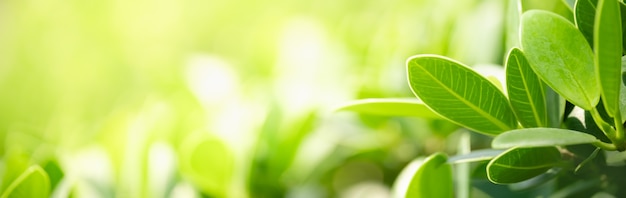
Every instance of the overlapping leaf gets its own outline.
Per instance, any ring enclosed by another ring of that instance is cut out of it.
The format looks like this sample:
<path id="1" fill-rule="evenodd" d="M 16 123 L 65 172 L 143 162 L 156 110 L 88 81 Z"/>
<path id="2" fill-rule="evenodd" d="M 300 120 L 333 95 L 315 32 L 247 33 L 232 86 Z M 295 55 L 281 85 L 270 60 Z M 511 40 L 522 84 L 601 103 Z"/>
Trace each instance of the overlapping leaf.
<path id="1" fill-rule="evenodd" d="M 441 117 L 428 108 L 421 100 L 417 99 L 395 98 L 373 98 L 371 99 L 363 99 L 355 101 L 337 108 L 337 110 L 346 111 L 352 111 L 360 113 L 384 116 L 411 116 L 437 119 L 441 119 Z"/>
<path id="2" fill-rule="evenodd" d="M 590 46 L 593 46 L 593 40 L 594 24 L 598 0 L 577 0 L 575 6 L 575 18 L 576 24 L 578 28 L 585 37 Z"/>
<path id="3" fill-rule="evenodd" d="M 594 68 L 593 57 L 593 53 L 590 47 L 586 42 L 585 38 L 575 26 L 564 18 L 553 13 L 539 10 L 533 10 L 525 12 L 522 17 L 521 42 L 522 48 L 531 66 L 537 75 L 555 91 L 575 105 L 587 110 L 594 108 L 600 99 L 600 88 Z"/>
<path id="4" fill-rule="evenodd" d="M 531 148 L 512 148 L 491 160 L 487 167 L 487 174 L 490 181 L 497 184 L 507 184 L 519 182 L 532 178 L 541 174 L 553 167 L 557 166 L 562 163 L 560 151 L 555 147 L 535 147 Z"/>
<path id="5" fill-rule="evenodd" d="M 450 198 L 454 196 L 453 190 L 452 171 L 451 165 L 447 163 L 447 158 L 445 154 L 440 153 L 436 153 L 424 159 L 418 159 L 410 163 L 400 174 L 400 175 L 394 184 L 394 197 L 411 197 L 420 198 L 435 197 Z"/>
<path id="6" fill-rule="evenodd" d="M 547 117 L 546 98 L 543 84 L 537 75 L 533 71 L 521 50 L 514 48 L 509 53 L 506 63 L 506 72 L 507 90 L 512 108 L 520 123 L 525 127 L 543 127 L 547 126 Z"/>
<path id="7" fill-rule="evenodd" d="M 619 99 L 621 79 L 621 66 L 622 44 L 622 34 L 620 10 L 620 5 L 617 0 L 599 0 L 595 20 L 594 37 L 595 67 L 598 77 L 601 90 L 602 99 L 605 109 L 609 116 L 613 116 L 619 114 Z"/>
<path id="8" fill-rule="evenodd" d="M 49 178 L 47 174 L 42 168 L 37 165 L 34 165 L 25 170 L 22 174 L 13 181 L 2 194 L 0 197 L 3 198 L 22 198 L 26 197 L 39 198 L 49 197 L 50 193 L 50 183 Z"/>
<path id="9" fill-rule="evenodd" d="M 498 149 L 517 147 L 535 147 L 556 146 L 560 146 L 580 144 L 588 144 L 600 141 L 592 135 L 572 130 L 552 128 L 526 128 L 524 129 L 517 129 L 503 133 L 494 138 L 492 142 L 492 147 Z"/>
<path id="10" fill-rule="evenodd" d="M 517 122 L 508 102 L 506 98 L 502 92 L 486 79 L 462 64 L 456 62 L 446 58 L 434 55 L 419 55 L 408 59 L 408 76 L 410 85 L 414 93 L 426 104 L 434 111 L 446 118 L 458 124 L 468 128 L 485 134 L 496 135 L 500 133 L 517 127 Z"/>

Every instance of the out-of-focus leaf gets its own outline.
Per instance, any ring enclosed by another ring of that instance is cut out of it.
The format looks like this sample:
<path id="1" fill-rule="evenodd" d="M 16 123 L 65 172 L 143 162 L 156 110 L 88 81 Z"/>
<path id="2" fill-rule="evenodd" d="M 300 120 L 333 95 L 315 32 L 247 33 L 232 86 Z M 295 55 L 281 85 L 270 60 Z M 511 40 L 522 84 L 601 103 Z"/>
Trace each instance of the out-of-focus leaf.
<path id="1" fill-rule="evenodd" d="M 454 196 L 454 190 L 453 186 L 451 165 L 447 163 L 447 158 L 445 154 L 440 153 L 436 153 L 426 158 L 414 160 L 400 173 L 400 175 L 394 184 L 394 197 L 416 197 L 414 198 L 438 197 L 445 198 Z"/>
<path id="2" fill-rule="evenodd" d="M 490 135 L 496 135 L 504 131 L 516 128 L 517 122 L 508 102 L 506 98 L 502 92 L 486 79 L 467 67 L 459 63 L 444 57 L 433 55 L 419 55 L 411 58 L 407 61 L 408 69 L 408 76 L 411 88 L 416 95 L 427 105 L 434 111 L 453 122 L 478 132 Z"/>
<path id="3" fill-rule="evenodd" d="M 592 135 L 576 131 L 564 129 L 552 128 L 525 128 L 523 129 L 518 129 L 506 132 L 496 136 L 492 142 L 492 147 L 498 149 L 517 147 L 535 147 L 556 146 L 560 146 L 580 144 L 588 144 L 600 141 Z"/>
<path id="4" fill-rule="evenodd" d="M 521 38 L 522 48 L 531 66 L 538 76 L 555 91 L 574 104 L 586 110 L 594 108 L 600 99 L 600 93 L 598 81 L 594 70 L 593 53 L 590 47 L 586 42 L 584 37 L 576 27 L 564 18 L 553 13 L 537 10 L 532 10 L 523 14 L 522 19 Z"/>
<path id="5" fill-rule="evenodd" d="M 620 99 L 621 69 L 622 43 L 622 34 L 620 10 L 620 5 L 617 0 L 599 0 L 597 10 L 595 21 L 594 36 L 595 67 L 601 87 L 601 96 L 605 109 L 609 116 L 621 115 L 619 113 Z"/>
<path id="6" fill-rule="evenodd" d="M 441 119 L 441 117 L 428 108 L 421 100 L 417 99 L 395 98 L 380 98 L 376 99 L 372 98 L 373 99 L 363 99 L 354 101 L 337 108 L 338 111 L 352 111 L 360 113 L 384 116 L 411 116 L 437 119 Z"/>
<path id="7" fill-rule="evenodd" d="M 30 167 L 25 171 L 16 179 L 10 184 L 0 197 L 3 198 L 44 198 L 49 196 L 50 192 L 50 183 L 49 178 L 47 174 L 42 168 L 36 165 Z"/>
<path id="8" fill-rule="evenodd" d="M 557 14 L 565 18 L 571 22 L 574 22 L 574 15 L 572 10 L 567 4 L 564 0 L 523 0 L 521 1 L 522 9 L 524 12 L 531 10 L 543 10 L 552 12 Z"/>
<path id="9" fill-rule="evenodd" d="M 24 153 L 16 150 L 12 150 L 7 153 L 4 157 L 3 161 L 4 165 L 2 173 L 2 186 L 0 187 L 0 191 L 5 191 L 6 188 L 23 172 L 30 166 L 30 158 Z"/>
<path id="10" fill-rule="evenodd" d="M 487 173 L 489 180 L 497 184 L 507 184 L 519 182 L 535 177 L 558 165 L 562 162 L 559 150 L 555 147 L 534 147 L 532 148 L 514 148 L 510 149 L 493 159 L 487 166 Z"/>
<path id="11" fill-rule="evenodd" d="M 593 46 L 593 42 L 594 38 L 593 36 L 594 28 L 594 24 L 596 12 L 596 8 L 598 0 L 577 0 L 575 6 L 575 18 L 576 24 L 578 28 L 585 37 L 590 46 Z"/>
<path id="12" fill-rule="evenodd" d="M 232 178 L 234 167 L 234 158 L 232 153 L 225 143 L 214 137 L 209 137 L 202 135 L 192 135 L 183 143 L 183 147 L 180 153 L 180 160 L 182 175 L 187 178 L 198 188 L 207 195 L 221 197 L 225 196 Z"/>
<path id="13" fill-rule="evenodd" d="M 543 84 L 537 75 L 533 71 L 523 53 L 519 49 L 513 48 L 509 53 L 506 63 L 507 90 L 512 108 L 519 122 L 525 127 L 543 127 L 547 126 L 547 114 L 545 90 Z"/>
<path id="14" fill-rule="evenodd" d="M 495 157 L 504 152 L 504 150 L 490 149 L 486 149 L 484 150 L 477 150 L 467 154 L 453 156 L 448 159 L 448 163 L 454 164 L 459 163 L 477 162 L 482 161 L 490 160 Z"/>

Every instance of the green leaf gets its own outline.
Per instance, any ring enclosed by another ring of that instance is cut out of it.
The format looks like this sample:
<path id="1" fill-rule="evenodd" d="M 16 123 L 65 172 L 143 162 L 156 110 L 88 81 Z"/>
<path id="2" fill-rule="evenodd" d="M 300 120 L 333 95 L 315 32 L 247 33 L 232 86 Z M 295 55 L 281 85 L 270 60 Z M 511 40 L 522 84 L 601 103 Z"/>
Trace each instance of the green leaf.
<path id="1" fill-rule="evenodd" d="M 500 133 L 517 127 L 517 123 L 514 115 L 506 98 L 502 92 L 486 79 L 467 67 L 459 63 L 444 57 L 433 55 L 419 55 L 411 58 L 407 61 L 409 83 L 414 93 L 430 108 L 442 116 L 458 124 L 478 132 L 490 135 L 496 135 Z"/>
<path id="2" fill-rule="evenodd" d="M 590 46 L 593 46 L 593 40 L 594 24 L 596 12 L 596 8 L 598 0 L 577 0 L 575 6 L 575 17 L 576 25 L 580 31 L 585 37 Z"/>
<path id="3" fill-rule="evenodd" d="M 42 198 L 49 197 L 50 193 L 50 183 L 49 178 L 47 174 L 42 168 L 37 165 L 34 165 L 25 170 L 22 174 L 9 185 L 4 193 L 3 192 L 1 198 L 19 198 L 23 197 L 36 198 Z"/>
<path id="4" fill-rule="evenodd" d="M 605 109 L 609 116 L 614 116 L 619 114 L 621 74 L 622 37 L 620 9 L 620 5 L 617 0 L 599 0 L 598 4 L 598 8 L 595 20 L 594 37 L 595 61 L 595 67 L 598 77 L 601 89 L 601 93 L 602 99 Z"/>
<path id="5" fill-rule="evenodd" d="M 196 133 L 185 139 L 180 154 L 181 171 L 184 177 L 188 179 L 200 190 L 205 194 L 220 197 L 225 197 L 233 174 L 234 158 L 231 151 L 224 142 L 217 138 L 202 134 Z"/>
<path id="6" fill-rule="evenodd" d="M 598 102 L 600 97 L 599 85 L 595 75 L 593 59 L 593 53 L 590 47 L 586 42 L 584 37 L 576 27 L 561 16 L 549 12 L 537 10 L 532 10 L 523 14 L 522 18 L 521 39 L 522 48 L 531 66 L 538 76 L 555 91 L 575 105 L 587 110 L 594 108 Z"/>
<path id="7" fill-rule="evenodd" d="M 482 150 L 477 150 L 467 154 L 453 156 L 448 159 L 448 163 L 452 164 L 463 163 L 476 162 L 490 160 L 495 157 L 501 154 L 504 150 L 492 149 L 486 149 Z"/>
<path id="8" fill-rule="evenodd" d="M 336 109 L 339 111 L 351 111 L 360 113 L 384 116 L 413 116 L 427 118 L 437 119 L 441 119 L 442 117 L 438 115 L 428 108 L 421 100 L 412 98 L 413 99 L 397 98 L 383 98 L 377 99 L 371 98 L 373 99 L 364 99 L 353 101 Z"/>
<path id="9" fill-rule="evenodd" d="M 394 197 L 413 197 L 417 198 L 438 197 L 445 198 L 454 196 L 453 190 L 454 192 L 452 177 L 452 169 L 450 164 L 446 163 L 447 159 L 446 155 L 442 153 L 436 153 L 426 158 L 414 160 L 402 171 L 393 185 Z"/>
<path id="10" fill-rule="evenodd" d="M 547 116 L 546 99 L 544 85 L 532 69 L 524 55 L 519 49 L 513 48 L 509 53 L 506 63 L 506 76 L 508 96 L 513 110 L 519 121 L 524 127 L 543 127 L 547 126 Z"/>
<path id="11" fill-rule="evenodd" d="M 516 147 L 532 147 L 555 146 L 559 146 L 581 144 L 588 144 L 600 141 L 592 135 L 572 130 L 553 128 L 526 128 L 524 129 L 517 129 L 503 133 L 494 138 L 492 142 L 492 147 L 498 149 Z"/>
<path id="12" fill-rule="evenodd" d="M 535 147 L 531 148 L 512 148 L 503 153 L 492 160 L 491 160 L 487 166 L 487 174 L 490 181 L 497 184 L 507 184 L 519 182 L 532 178 L 541 174 L 553 167 L 557 166 L 562 163 L 560 151 L 555 147 Z"/>
<path id="13" fill-rule="evenodd" d="M 622 60 L 621 65 L 621 69 L 622 81 L 620 87 L 620 110 L 621 114 L 622 122 L 626 121 L 626 83 L 623 81 L 626 80 L 626 56 L 623 56 L 621 60 Z"/>
<path id="14" fill-rule="evenodd" d="M 521 0 L 521 4 L 523 12 L 531 10 L 543 10 L 558 14 L 563 17 L 572 22 L 574 22 L 574 15 L 572 10 L 568 4 L 562 0 Z"/>

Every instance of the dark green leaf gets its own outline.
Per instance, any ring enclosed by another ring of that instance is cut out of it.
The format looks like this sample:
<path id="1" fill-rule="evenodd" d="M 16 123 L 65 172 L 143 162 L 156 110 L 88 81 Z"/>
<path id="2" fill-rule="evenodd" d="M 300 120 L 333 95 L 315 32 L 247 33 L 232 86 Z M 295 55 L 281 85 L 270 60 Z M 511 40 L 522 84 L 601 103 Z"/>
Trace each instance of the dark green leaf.
<path id="1" fill-rule="evenodd" d="M 598 0 L 577 0 L 575 6 L 575 18 L 576 24 L 578 28 L 585 37 L 590 46 L 593 46 L 593 40 L 594 24 L 597 4 Z"/>
<path id="2" fill-rule="evenodd" d="M 620 98 L 621 70 L 622 40 L 622 34 L 620 10 L 619 4 L 617 0 L 599 0 L 597 12 L 595 20 L 594 37 L 595 61 L 595 67 L 598 77 L 600 83 L 602 100 L 604 104 L 605 109 L 609 116 L 614 116 L 619 114 Z"/>
<path id="3" fill-rule="evenodd" d="M 534 147 L 532 148 L 514 148 L 510 149 L 493 159 L 487 166 L 487 173 L 489 180 L 497 184 L 507 184 L 519 182 L 532 178 L 541 174 L 553 167 L 557 166 L 562 163 L 560 151 L 555 147 Z"/>
<path id="4" fill-rule="evenodd" d="M 408 61 L 408 76 L 411 88 L 418 97 L 434 111 L 446 118 L 460 125 L 479 132 L 490 135 L 496 135 L 504 131 L 516 128 L 517 124 L 515 117 L 506 98 L 501 91 L 486 79 L 467 67 L 459 63 L 444 57 L 433 55 L 420 55 L 412 57 Z"/>
<path id="5" fill-rule="evenodd" d="M 492 147 L 498 149 L 516 147 L 532 147 L 555 146 L 559 146 L 581 144 L 588 144 L 600 141 L 592 135 L 572 130 L 552 128 L 526 128 L 524 129 L 517 129 L 503 133 L 494 138 L 492 142 Z"/>
<path id="6" fill-rule="evenodd" d="M 555 91 L 574 104 L 586 110 L 594 108 L 598 102 L 600 97 L 600 93 L 598 81 L 594 70 L 593 53 L 590 47 L 586 42 L 584 37 L 576 27 L 564 18 L 553 13 L 537 10 L 532 10 L 523 14 L 522 18 L 521 39 L 522 48 L 531 66 L 538 76 Z"/>
<path id="7" fill-rule="evenodd" d="M 528 63 L 523 53 L 518 48 L 513 48 L 509 53 L 506 63 L 506 76 L 508 96 L 513 110 L 519 121 L 524 127 L 547 127 L 547 114 L 545 90 L 542 82 L 534 72 Z"/>
<path id="8" fill-rule="evenodd" d="M 49 197 L 50 193 L 50 183 L 49 178 L 47 174 L 40 166 L 34 165 L 25 170 L 22 174 L 9 185 L 6 190 L 2 193 L 1 198 L 22 198 L 26 197 L 33 198 L 42 198 Z"/>
<path id="9" fill-rule="evenodd" d="M 404 169 L 394 184 L 394 194 L 398 197 L 409 197 L 422 198 L 433 197 L 450 198 L 454 196 L 453 190 L 454 192 L 452 177 L 452 170 L 451 165 L 446 162 L 447 158 L 445 154 L 440 153 L 436 153 L 426 158 L 415 160 Z"/>
<path id="10" fill-rule="evenodd" d="M 441 119 L 441 117 L 428 108 L 421 100 L 417 99 L 393 98 L 383 98 L 377 99 L 371 98 L 373 99 L 363 99 L 351 102 L 342 106 L 336 109 L 339 111 L 352 111 L 360 113 L 375 115 L 386 116 L 413 116 L 426 118 Z"/>

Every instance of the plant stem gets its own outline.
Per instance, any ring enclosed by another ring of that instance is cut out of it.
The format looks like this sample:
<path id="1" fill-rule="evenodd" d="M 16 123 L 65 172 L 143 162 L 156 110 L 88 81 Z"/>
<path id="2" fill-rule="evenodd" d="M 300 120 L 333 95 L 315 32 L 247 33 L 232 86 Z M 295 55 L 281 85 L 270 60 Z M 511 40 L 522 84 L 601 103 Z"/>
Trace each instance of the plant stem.
<path id="1" fill-rule="evenodd" d="M 611 141 L 612 142 L 615 144 L 617 144 L 618 143 L 615 130 L 611 125 L 605 122 L 599 113 L 596 108 L 591 108 L 593 109 L 589 110 L 591 115 L 593 119 L 596 124 Z"/>
<path id="2" fill-rule="evenodd" d="M 622 151 L 626 145 L 626 141 L 624 137 L 624 131 L 621 115 L 619 111 L 618 111 L 614 117 L 614 124 L 616 131 L 615 135 L 617 143 L 618 150 Z"/>
<path id="3" fill-rule="evenodd" d="M 591 143 L 595 146 L 600 148 L 604 150 L 610 151 L 614 151 L 617 150 L 617 147 L 613 144 L 606 143 L 601 141 L 596 141 L 598 142 Z"/>

